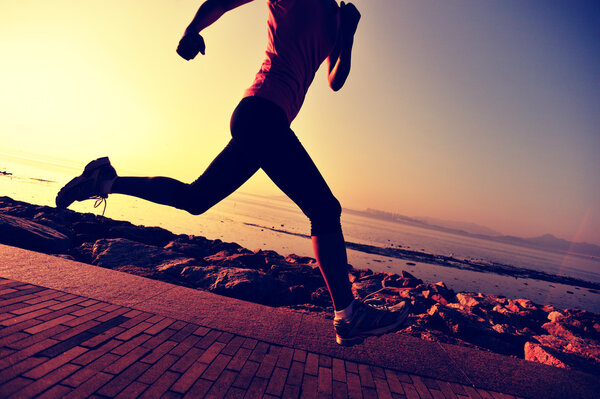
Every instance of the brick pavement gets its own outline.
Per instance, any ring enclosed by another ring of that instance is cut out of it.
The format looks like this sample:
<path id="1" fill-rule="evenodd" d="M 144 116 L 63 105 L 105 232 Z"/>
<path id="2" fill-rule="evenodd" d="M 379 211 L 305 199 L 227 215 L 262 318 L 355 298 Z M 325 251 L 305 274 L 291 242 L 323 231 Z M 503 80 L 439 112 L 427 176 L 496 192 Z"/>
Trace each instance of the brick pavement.
<path id="1" fill-rule="evenodd" d="M 363 398 L 407 398 L 422 399 L 453 398 L 494 399 L 516 398 L 510 395 L 407 373 L 275 344 L 135 309 L 0 277 L 0 397 L 5 398 L 103 398 L 107 397 L 128 398 Z"/>

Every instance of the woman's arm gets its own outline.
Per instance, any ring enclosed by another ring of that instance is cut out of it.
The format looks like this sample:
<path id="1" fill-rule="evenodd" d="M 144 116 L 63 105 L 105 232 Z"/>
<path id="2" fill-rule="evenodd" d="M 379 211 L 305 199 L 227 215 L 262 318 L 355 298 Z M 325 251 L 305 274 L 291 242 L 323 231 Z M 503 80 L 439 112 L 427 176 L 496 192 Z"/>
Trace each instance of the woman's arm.
<path id="1" fill-rule="evenodd" d="M 361 16 L 356 7 L 351 3 L 347 3 L 341 2 L 340 9 L 340 25 L 337 40 L 334 48 L 328 58 L 328 78 L 330 86 L 335 92 L 342 88 L 350 72 L 351 62 L 351 55 L 355 33 Z"/>
<path id="2" fill-rule="evenodd" d="M 181 57 L 187 60 L 193 59 L 199 52 L 205 54 L 205 46 L 204 41 L 200 33 L 201 31 L 215 22 L 224 14 L 229 11 L 254 0 L 206 0 L 199 8 L 193 19 L 190 23 L 180 41 L 177 52 Z"/>

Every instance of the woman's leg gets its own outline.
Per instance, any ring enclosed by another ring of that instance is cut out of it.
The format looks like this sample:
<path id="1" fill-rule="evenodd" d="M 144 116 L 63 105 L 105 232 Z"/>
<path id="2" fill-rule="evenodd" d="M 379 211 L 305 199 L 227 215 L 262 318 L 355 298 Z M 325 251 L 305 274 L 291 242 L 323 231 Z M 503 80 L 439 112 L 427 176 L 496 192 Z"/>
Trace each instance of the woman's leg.
<path id="1" fill-rule="evenodd" d="M 283 111 L 273 104 L 265 100 L 255 98 L 247 99 L 232 120 L 232 135 L 241 142 L 258 158 L 260 166 L 279 188 L 296 203 L 311 221 L 311 232 L 315 254 L 332 299 L 335 309 L 340 310 L 346 308 L 354 300 L 349 283 L 345 245 L 340 224 L 341 206 L 334 196 L 312 160 L 289 126 Z"/>
<path id="2" fill-rule="evenodd" d="M 195 215 L 203 213 L 229 195 L 238 188 L 258 170 L 258 161 L 240 146 L 233 138 L 224 149 L 214 160 L 200 177 L 190 185 L 168 177 L 117 177 L 112 186 L 111 193 L 119 193 L 134 196 L 154 202 L 185 210 Z"/>

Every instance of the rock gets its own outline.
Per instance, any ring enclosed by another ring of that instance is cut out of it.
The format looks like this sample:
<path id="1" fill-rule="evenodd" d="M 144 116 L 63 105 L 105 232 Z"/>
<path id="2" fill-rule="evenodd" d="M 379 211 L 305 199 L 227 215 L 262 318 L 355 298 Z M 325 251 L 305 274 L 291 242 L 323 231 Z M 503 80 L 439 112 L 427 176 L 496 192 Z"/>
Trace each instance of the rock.
<path id="1" fill-rule="evenodd" d="M 326 287 L 321 287 L 314 291 L 311 295 L 311 302 L 315 305 L 326 308 L 332 306 L 332 301 L 329 292 Z"/>
<path id="2" fill-rule="evenodd" d="M 308 257 L 304 257 L 294 254 L 289 254 L 284 260 L 289 263 L 292 263 L 297 264 L 295 263 L 304 264 L 316 264 L 316 260 L 314 258 Z"/>
<path id="3" fill-rule="evenodd" d="M 92 264 L 111 269 L 118 267 L 129 265 L 148 268 L 153 268 L 169 259 L 182 258 L 181 254 L 176 253 L 163 249 L 163 248 L 140 243 L 125 239 L 118 238 L 116 239 L 101 239 L 96 241 L 93 246 L 92 259 Z"/>
<path id="4" fill-rule="evenodd" d="M 180 236 L 166 244 L 163 248 L 170 251 L 179 252 L 187 256 L 201 260 L 205 257 L 209 256 L 212 252 L 210 250 L 212 242 L 204 237 L 186 236 Z"/>
<path id="5" fill-rule="evenodd" d="M 174 259 L 169 259 L 156 266 L 157 271 L 169 276 L 174 277 L 179 277 L 181 274 L 184 268 L 192 266 L 198 266 L 198 261 L 194 258 L 176 258 Z"/>
<path id="6" fill-rule="evenodd" d="M 379 289 L 383 288 L 382 284 L 382 280 L 375 278 L 368 278 L 355 280 L 352 284 L 352 291 L 355 297 L 362 298 L 369 294 L 379 290 Z"/>
<path id="7" fill-rule="evenodd" d="M 276 295 L 276 282 L 272 277 L 261 271 L 251 269 L 231 268 L 222 268 L 217 274 L 215 281 L 209 286 L 209 290 L 216 293 L 244 300 L 265 304 L 274 304 L 277 300 Z"/>
<path id="8" fill-rule="evenodd" d="M 558 359 L 558 352 L 548 348 L 544 347 L 539 344 L 530 342 L 526 342 L 524 348 L 524 360 L 532 361 L 548 365 L 555 367 L 565 368 L 570 368 L 565 363 Z"/>
<path id="9" fill-rule="evenodd" d="M 159 227 L 150 227 L 131 225 L 118 225 L 109 228 L 105 235 L 106 238 L 122 238 L 145 244 L 157 246 L 164 246 L 175 237 L 174 234 L 169 231 Z"/>
<path id="10" fill-rule="evenodd" d="M 456 297 L 460 304 L 464 306 L 473 307 L 477 306 L 480 302 L 477 297 L 477 294 L 466 292 L 461 292 L 463 293 L 458 293 L 457 292 Z"/>
<path id="11" fill-rule="evenodd" d="M 49 253 L 64 253 L 71 247 L 71 239 L 65 235 L 56 230 L 38 223 L 26 219 L 5 214 L 0 214 L 0 243 L 8 245 L 16 246 L 21 248 Z"/>
<path id="12" fill-rule="evenodd" d="M 187 266 L 182 269 L 179 277 L 187 284 L 195 288 L 207 288 L 216 280 L 218 272 L 222 269 L 217 266 L 209 266 L 205 267 L 195 266 Z"/>
<path id="13" fill-rule="evenodd" d="M 551 322 L 557 322 L 564 318 L 565 316 L 561 313 L 557 311 L 553 311 L 549 313 L 547 317 Z"/>

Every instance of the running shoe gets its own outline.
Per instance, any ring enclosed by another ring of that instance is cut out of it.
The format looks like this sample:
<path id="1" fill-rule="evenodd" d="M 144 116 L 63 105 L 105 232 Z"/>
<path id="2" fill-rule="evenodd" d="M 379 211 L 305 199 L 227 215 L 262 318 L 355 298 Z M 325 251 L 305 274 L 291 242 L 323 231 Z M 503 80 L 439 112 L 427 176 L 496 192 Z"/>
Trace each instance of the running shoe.
<path id="1" fill-rule="evenodd" d="M 82 201 L 88 199 L 96 199 L 98 205 L 107 198 L 109 193 L 105 189 L 108 181 L 115 179 L 117 176 L 115 169 L 111 165 L 108 157 L 102 157 L 87 164 L 83 172 L 80 176 L 74 178 L 59 191 L 56 198 L 56 206 L 59 208 L 66 208 L 71 205 L 74 201 Z"/>
<path id="2" fill-rule="evenodd" d="M 350 321 L 345 321 L 342 319 L 334 319 L 334 326 L 336 333 L 336 342 L 343 346 L 351 346 L 362 343 L 364 339 L 370 336 L 377 336 L 395 331 L 402 327 L 408 316 L 410 309 L 408 302 L 404 301 L 390 308 L 377 306 L 368 304 L 363 300 L 356 300 L 354 303 L 353 313 Z"/>

